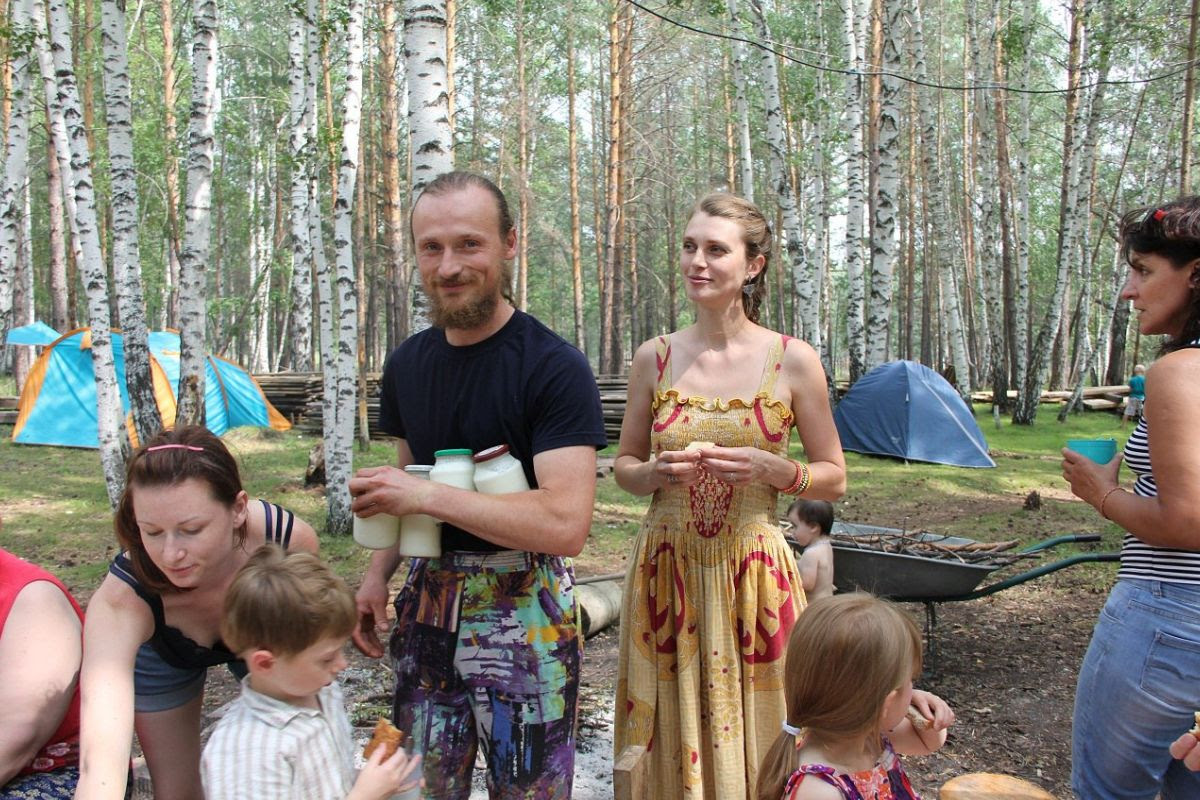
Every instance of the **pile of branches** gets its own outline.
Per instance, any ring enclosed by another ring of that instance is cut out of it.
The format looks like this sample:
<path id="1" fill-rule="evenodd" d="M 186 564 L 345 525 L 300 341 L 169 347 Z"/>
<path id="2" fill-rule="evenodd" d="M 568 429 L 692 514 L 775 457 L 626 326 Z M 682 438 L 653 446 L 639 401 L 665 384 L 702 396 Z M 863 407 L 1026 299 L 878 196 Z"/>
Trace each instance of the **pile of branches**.
<path id="1" fill-rule="evenodd" d="M 974 564 L 981 563 L 998 566 L 1009 564 L 1022 558 L 1037 557 L 1034 553 L 1009 552 L 1019 544 L 1018 540 L 995 542 L 950 542 L 944 537 L 924 532 L 916 531 L 890 534 L 859 534 L 853 535 L 833 533 L 830 539 L 842 546 L 930 558 L 934 558 Z"/>

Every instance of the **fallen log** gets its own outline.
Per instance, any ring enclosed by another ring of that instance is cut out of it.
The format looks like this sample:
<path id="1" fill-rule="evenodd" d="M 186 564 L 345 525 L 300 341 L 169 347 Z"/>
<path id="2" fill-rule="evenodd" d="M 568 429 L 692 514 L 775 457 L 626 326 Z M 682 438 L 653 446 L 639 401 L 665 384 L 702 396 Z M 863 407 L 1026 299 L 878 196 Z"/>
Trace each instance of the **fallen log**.
<path id="1" fill-rule="evenodd" d="M 580 624 L 585 640 L 598 633 L 619 619 L 623 592 L 621 582 L 614 580 L 575 585 L 575 592 L 580 612 Z"/>

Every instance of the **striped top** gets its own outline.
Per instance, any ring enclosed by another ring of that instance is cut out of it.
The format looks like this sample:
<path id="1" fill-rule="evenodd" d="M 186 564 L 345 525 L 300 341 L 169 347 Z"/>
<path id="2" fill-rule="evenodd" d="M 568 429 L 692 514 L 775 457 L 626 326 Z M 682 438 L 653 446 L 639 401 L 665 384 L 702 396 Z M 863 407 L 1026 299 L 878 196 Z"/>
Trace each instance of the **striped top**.
<path id="1" fill-rule="evenodd" d="M 1200 552 L 1148 545 L 1127 532 L 1123 539 L 1118 579 L 1140 579 L 1200 585 Z M 1143 416 L 1127 441 L 1124 450 L 1125 463 L 1137 477 L 1133 487 L 1134 494 L 1143 497 L 1156 497 L 1158 493 L 1151 467 L 1147 418 Z M 1147 404 L 1152 403 L 1152 398 L 1147 398 Z"/>
<path id="2" fill-rule="evenodd" d="M 344 800 L 356 780 L 351 726 L 344 706 L 342 693 L 336 681 L 320 690 L 317 696 L 321 710 L 292 705 L 252 690 L 248 677 L 242 680 L 242 695 L 233 702 L 217 724 L 203 751 L 201 773 L 207 800 Z"/>

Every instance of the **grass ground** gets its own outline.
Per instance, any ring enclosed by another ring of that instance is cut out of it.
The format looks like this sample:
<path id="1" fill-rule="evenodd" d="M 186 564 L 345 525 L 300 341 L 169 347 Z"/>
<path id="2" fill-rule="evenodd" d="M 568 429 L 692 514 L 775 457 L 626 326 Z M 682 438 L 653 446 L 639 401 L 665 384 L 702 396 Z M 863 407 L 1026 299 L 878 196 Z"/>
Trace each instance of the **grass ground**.
<path id="1" fill-rule="evenodd" d="M 1070 531 L 1105 531 L 1108 544 L 1116 545 L 1118 531 L 1069 494 L 1061 477 L 1059 449 L 1068 437 L 1121 436 L 1116 416 L 1095 412 L 1071 416 L 1065 423 L 1056 423 L 1051 407 L 1044 407 L 1035 427 L 1013 426 L 1003 418 L 997 428 L 984 407 L 978 408 L 979 419 L 997 465 L 996 469 L 967 469 L 847 453 L 849 492 L 836 508 L 839 518 L 911 529 L 917 528 L 987 540 L 1018 538 L 1026 542 Z M 14 445 L 7 436 L 0 437 L 0 462 L 6 466 L 0 488 L 0 546 L 50 568 L 86 597 L 102 576 L 116 546 L 96 451 Z M 248 492 L 286 505 L 321 529 L 326 514 L 322 493 L 302 487 L 309 448 L 317 441 L 310 434 L 242 429 L 227 434 L 225 441 L 238 458 Z M 619 571 L 649 499 L 625 494 L 610 477 L 599 481 L 591 539 L 577 563 L 582 575 Z M 323 552 L 347 576 L 361 575 L 369 555 L 346 537 L 324 537 Z M 387 442 L 374 442 L 368 452 L 355 454 L 355 467 L 389 463 L 395 452 Z M 1041 510 L 1028 512 L 1023 506 L 1031 491 L 1040 494 Z M 801 456 L 798 443 L 793 442 L 794 455 Z"/>
<path id="2" fill-rule="evenodd" d="M 937 756 L 905 762 L 917 788 L 929 797 L 951 775 L 974 771 L 995 771 L 1027 777 L 1062 797 L 1069 793 L 1069 728 L 1075 673 L 1097 612 L 1116 571 L 1112 565 L 1082 565 L 976 601 L 940 604 L 936 657 L 929 658 L 921 686 L 947 698 L 960 717 L 947 746 Z M 1068 437 L 1122 436 L 1116 416 L 1092 412 L 1055 422 L 1054 407 L 1044 406 L 1034 427 L 995 426 L 985 407 L 976 411 L 998 467 L 974 470 L 847 453 L 849 491 L 837 507 L 838 517 L 851 521 L 1026 543 L 1068 532 L 1102 532 L 1105 540 L 1098 548 L 1112 551 L 1119 545 L 1119 530 L 1069 494 L 1060 472 L 1060 448 Z M 0 520 L 0 546 L 51 569 L 85 602 L 100 581 L 116 546 L 96 451 L 14 445 L 0 425 Z M 325 515 L 323 494 L 302 486 L 308 451 L 316 440 L 311 435 L 242 429 L 224 437 L 239 460 L 248 491 L 284 504 L 321 529 Z M 592 762 L 582 758 L 579 765 L 599 777 L 600 789 L 575 793 L 583 800 L 612 796 L 605 779 L 610 767 L 611 707 L 617 664 L 617 632 L 609 629 L 588 642 L 582 690 L 581 726 L 595 742 Z M 649 499 L 629 496 L 608 476 L 598 481 L 591 538 L 576 564 L 580 575 L 620 572 Z M 391 700 L 387 667 L 351 653 L 353 667 L 344 681 L 356 719 L 381 714 Z M 370 556 L 347 537 L 322 537 L 323 556 L 356 585 Z M 237 693 L 236 683 L 222 670 L 211 670 L 205 700 L 208 714 Z M 380 441 L 354 458 L 356 467 L 390 463 L 394 448 Z M 1024 507 L 1031 491 L 1041 498 L 1038 510 Z M 919 620 L 921 605 L 903 604 Z M 1058 548 L 1052 558 L 1066 556 L 1071 548 Z"/>

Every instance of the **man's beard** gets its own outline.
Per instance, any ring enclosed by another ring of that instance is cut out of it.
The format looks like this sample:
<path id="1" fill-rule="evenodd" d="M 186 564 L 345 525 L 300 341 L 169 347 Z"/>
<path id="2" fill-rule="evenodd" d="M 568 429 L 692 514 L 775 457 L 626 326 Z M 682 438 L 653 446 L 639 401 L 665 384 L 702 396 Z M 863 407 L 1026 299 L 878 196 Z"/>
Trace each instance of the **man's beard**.
<path id="1" fill-rule="evenodd" d="M 487 292 L 469 300 L 460 306 L 449 308 L 443 305 L 438 294 L 435 291 L 428 293 L 431 301 L 431 319 L 433 326 L 443 329 L 459 329 L 468 330 L 481 327 L 491 319 L 501 298 L 497 292 Z"/>
<path id="2" fill-rule="evenodd" d="M 431 305 L 430 311 L 432 325 L 442 329 L 472 330 L 483 326 L 491 320 L 502 297 L 510 300 L 507 289 L 511 284 L 513 276 L 513 267 L 511 262 L 505 262 L 501 270 L 499 285 L 491 287 L 483 286 L 481 294 L 468 300 L 457 308 L 448 308 L 443 305 L 437 292 L 426 286 L 426 293 Z"/>

